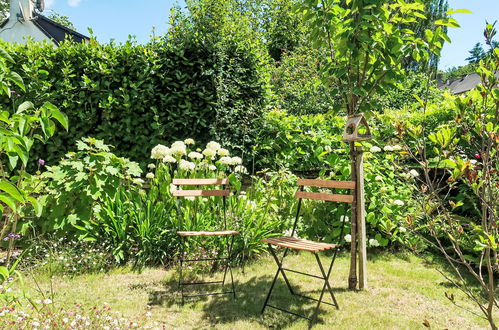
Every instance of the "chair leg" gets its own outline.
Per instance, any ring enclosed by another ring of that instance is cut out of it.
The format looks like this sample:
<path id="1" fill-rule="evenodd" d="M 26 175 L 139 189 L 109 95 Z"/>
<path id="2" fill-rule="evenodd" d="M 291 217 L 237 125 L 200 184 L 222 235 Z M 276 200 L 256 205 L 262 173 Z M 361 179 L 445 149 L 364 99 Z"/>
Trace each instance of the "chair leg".
<path id="1" fill-rule="evenodd" d="M 181 293 L 181 305 L 184 305 L 184 294 L 183 275 L 183 269 L 184 249 L 184 239 L 181 235 L 180 240 L 180 245 L 181 245 L 180 249 L 179 268 L 179 285 Z"/>
<path id="2" fill-rule="evenodd" d="M 334 260 L 332 261 L 327 274 L 326 273 L 323 267 L 319 257 L 317 253 L 315 252 L 313 253 L 316 258 L 318 264 L 322 275 L 324 279 L 324 283 L 318 302 L 313 314 L 312 319 L 312 323 L 313 321 L 314 323 L 317 318 L 319 310 L 326 288 L 329 292 L 334 302 L 336 309 L 339 309 L 339 307 L 329 282 L 329 278 Z"/>
<path id="3" fill-rule="evenodd" d="M 280 262 L 279 260 L 275 252 L 275 251 L 269 243 L 269 249 L 272 255 L 278 266 L 278 270 L 280 271 L 291 294 L 295 295 L 295 293 L 291 286 L 291 285 L 283 269 L 282 268 L 283 261 L 287 254 L 289 250 L 287 247 L 283 255 Z"/>

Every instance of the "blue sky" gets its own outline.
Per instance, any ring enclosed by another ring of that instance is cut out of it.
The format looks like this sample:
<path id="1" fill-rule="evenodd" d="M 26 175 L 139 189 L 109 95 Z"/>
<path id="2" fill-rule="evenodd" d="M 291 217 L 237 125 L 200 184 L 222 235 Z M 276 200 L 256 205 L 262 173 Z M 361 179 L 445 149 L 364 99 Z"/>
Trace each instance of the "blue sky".
<path id="1" fill-rule="evenodd" d="M 52 9 L 61 14 L 68 16 L 81 33 L 88 34 L 87 27 L 91 27 L 98 40 L 102 42 L 107 42 L 112 39 L 121 42 L 126 41 L 129 35 L 135 35 L 137 42 L 147 42 L 152 32 L 152 27 L 155 27 L 157 36 L 167 32 L 170 9 L 177 3 L 184 7 L 184 0 L 166 0 L 45 0 L 48 10 Z M 449 0 L 450 7 L 456 9 L 465 8 L 471 10 L 473 14 L 456 14 L 455 17 L 462 27 L 458 29 L 450 29 L 449 35 L 453 42 L 444 46 L 440 66 L 443 70 L 456 66 L 466 64 L 465 60 L 468 56 L 468 52 L 476 42 L 483 40 L 482 33 L 486 20 L 490 22 L 499 21 L 499 0 Z"/>

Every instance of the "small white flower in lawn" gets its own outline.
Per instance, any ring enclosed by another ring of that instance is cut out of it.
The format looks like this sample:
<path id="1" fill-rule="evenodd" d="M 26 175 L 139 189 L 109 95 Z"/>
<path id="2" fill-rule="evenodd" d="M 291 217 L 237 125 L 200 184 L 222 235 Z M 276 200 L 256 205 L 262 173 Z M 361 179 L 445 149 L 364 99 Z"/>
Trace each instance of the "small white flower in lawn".
<path id="1" fill-rule="evenodd" d="M 393 147 L 388 145 L 389 146 L 386 146 L 382 149 L 385 151 L 394 151 Z"/>
<path id="2" fill-rule="evenodd" d="M 247 174 L 248 172 L 245 166 L 239 165 L 235 167 L 234 172 L 237 173 Z"/>
<path id="3" fill-rule="evenodd" d="M 344 215 L 343 214 L 340 218 L 340 222 L 347 222 L 349 221 L 349 217 Z"/>
<path id="4" fill-rule="evenodd" d="M 209 148 L 207 148 L 202 152 L 206 157 L 211 158 L 215 157 L 217 152 L 216 151 L 216 150 Z"/>
<path id="5" fill-rule="evenodd" d="M 219 143 L 212 141 L 208 143 L 206 147 L 207 149 L 211 149 L 217 151 L 221 148 L 221 145 Z"/>
<path id="6" fill-rule="evenodd" d="M 146 317 L 151 317 L 152 315 L 152 313 L 151 312 L 147 312 L 146 315 Z"/>
<path id="7" fill-rule="evenodd" d="M 396 200 L 395 199 L 394 204 L 399 206 L 403 206 L 406 204 L 402 201 L 400 200 Z"/>
<path id="8" fill-rule="evenodd" d="M 184 140 L 185 145 L 191 145 L 195 144 L 195 142 L 192 138 L 188 138 Z"/>
<path id="9" fill-rule="evenodd" d="M 226 165 L 232 165 L 232 159 L 231 157 L 223 156 L 225 157 L 221 157 L 220 160 L 219 160 L 221 164 Z"/>
<path id="10" fill-rule="evenodd" d="M 48 298 L 47 298 L 43 300 L 43 302 L 46 306 L 47 305 L 52 303 L 52 300 Z"/>
<path id="11" fill-rule="evenodd" d="M 133 184 L 141 186 L 143 183 L 144 185 L 144 180 L 143 180 L 139 178 L 135 179 L 132 181 Z"/>
<path id="12" fill-rule="evenodd" d="M 239 157 L 232 157 L 231 160 L 231 165 L 241 165 L 242 163 L 242 159 Z"/>
<path id="13" fill-rule="evenodd" d="M 150 164 L 148 164 L 148 168 L 151 170 L 156 168 L 156 165 L 152 163 Z"/>
<path id="14" fill-rule="evenodd" d="M 419 174 L 415 169 L 413 169 L 409 171 L 409 173 L 412 177 L 416 177 L 420 175 Z"/>
<path id="15" fill-rule="evenodd" d="M 212 171 L 216 171 L 217 169 L 215 165 L 211 165 L 207 168 Z"/>
<path id="16" fill-rule="evenodd" d="M 229 151 L 227 149 L 221 148 L 218 151 L 218 155 L 223 156 L 227 156 L 229 155 Z"/>
<path id="17" fill-rule="evenodd" d="M 369 239 L 369 245 L 375 247 L 379 247 L 380 244 L 379 243 L 376 239 Z"/>
<path id="18" fill-rule="evenodd" d="M 170 155 L 165 155 L 167 156 L 163 157 L 162 161 L 165 163 L 175 163 L 176 161 L 176 159 Z"/>
<path id="19" fill-rule="evenodd" d="M 181 159 L 179 163 L 179 168 L 182 170 L 187 171 L 191 171 L 195 170 L 196 165 L 194 163 Z"/>
<path id="20" fill-rule="evenodd" d="M 68 323 L 69 321 L 69 319 L 68 318 L 64 318 L 61 320 L 65 323 Z"/>
<path id="21" fill-rule="evenodd" d="M 158 144 L 158 145 L 154 147 L 151 151 L 151 158 L 154 159 L 161 159 L 170 153 L 170 149 L 164 145 Z"/>
<path id="22" fill-rule="evenodd" d="M 403 148 L 399 145 L 395 145 L 391 148 L 393 148 L 393 151 L 401 151 L 402 149 Z"/>
<path id="23" fill-rule="evenodd" d="M 377 147 L 378 146 L 374 146 L 370 148 L 370 152 L 372 153 L 376 153 L 381 152 L 381 148 Z"/>
<path id="24" fill-rule="evenodd" d="M 196 152 L 190 152 L 188 155 L 188 157 L 192 159 L 196 159 L 200 160 L 204 157 L 203 154 Z"/>
<path id="25" fill-rule="evenodd" d="M 149 179 L 154 179 L 155 176 L 154 173 L 150 172 L 146 174 L 146 178 Z"/>
<path id="26" fill-rule="evenodd" d="M 401 226 L 400 228 L 399 226 L 399 232 L 400 232 L 404 233 L 408 231 L 407 230 L 406 228 Z"/>
<path id="27" fill-rule="evenodd" d="M 351 242 L 352 238 L 350 234 L 348 234 L 344 236 L 345 241 L 347 242 Z"/>
<path id="28" fill-rule="evenodd" d="M 375 177 L 376 182 L 377 181 L 382 181 L 383 180 L 382 176 L 378 175 Z"/>

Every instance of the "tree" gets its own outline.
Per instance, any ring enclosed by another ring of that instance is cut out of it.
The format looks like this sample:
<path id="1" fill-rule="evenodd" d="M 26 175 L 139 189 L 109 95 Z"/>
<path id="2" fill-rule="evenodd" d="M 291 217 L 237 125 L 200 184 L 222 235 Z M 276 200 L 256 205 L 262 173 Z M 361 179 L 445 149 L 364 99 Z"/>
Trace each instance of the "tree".
<path id="1" fill-rule="evenodd" d="M 485 52 L 482 47 L 479 41 L 474 46 L 469 52 L 470 56 L 469 57 L 465 59 L 466 61 L 467 59 L 468 63 L 477 63 L 481 60 L 486 56 Z"/>
<path id="2" fill-rule="evenodd" d="M 52 12 L 48 15 L 48 18 L 59 24 L 68 28 L 72 30 L 76 30 L 76 28 L 72 22 L 71 22 L 69 17 L 58 13 L 54 11 L 50 11 Z"/>
<path id="3" fill-rule="evenodd" d="M 425 7 L 421 2 L 400 0 L 387 0 L 375 5 L 370 0 L 303 0 L 299 7 L 308 21 L 311 40 L 316 47 L 328 50 L 328 56 L 320 59 L 324 83 L 331 88 L 332 92 L 341 96 L 346 114 L 352 115 L 362 111 L 371 111 L 374 107 L 372 96 L 376 93 L 383 93 L 401 83 L 405 78 L 405 68 L 403 64 L 412 59 L 417 62 L 429 60 L 430 54 L 439 56 L 443 41 L 449 40 L 442 26 L 459 26 L 453 18 L 438 19 L 433 23 L 438 26 L 434 30 L 426 29 L 423 37 L 417 37 L 409 27 L 419 20 L 428 18 L 424 15 Z M 352 219 L 351 261 L 348 285 L 350 289 L 355 289 L 357 285 L 356 260 L 357 247 L 356 242 L 356 220 Z M 354 142 L 350 142 L 350 156 L 352 167 L 352 181 L 357 181 L 357 159 Z"/>

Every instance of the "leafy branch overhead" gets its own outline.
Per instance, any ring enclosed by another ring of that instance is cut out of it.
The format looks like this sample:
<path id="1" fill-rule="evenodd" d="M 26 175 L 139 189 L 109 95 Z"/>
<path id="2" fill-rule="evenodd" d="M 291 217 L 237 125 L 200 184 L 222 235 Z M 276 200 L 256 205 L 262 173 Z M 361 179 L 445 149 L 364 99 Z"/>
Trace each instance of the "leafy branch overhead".
<path id="1" fill-rule="evenodd" d="M 457 21 L 450 17 L 435 21 L 435 30 L 426 29 L 423 37 L 417 36 L 411 26 L 419 20 L 425 19 L 425 8 L 422 3 L 401 0 L 387 1 L 382 5 L 364 0 L 348 0 L 339 2 L 332 0 L 305 0 L 297 6 L 297 10 L 301 11 L 310 24 L 311 38 L 315 47 L 328 49 L 329 57 L 323 59 L 321 64 L 324 80 L 331 88 L 332 93 L 341 95 L 347 114 L 370 110 L 373 105 L 372 96 L 398 86 L 404 79 L 405 63 L 411 60 L 427 62 L 431 54 L 439 54 L 444 42 L 450 42 L 443 27 L 458 27 Z M 447 12 L 451 14 L 465 11 L 465 10 Z"/>

